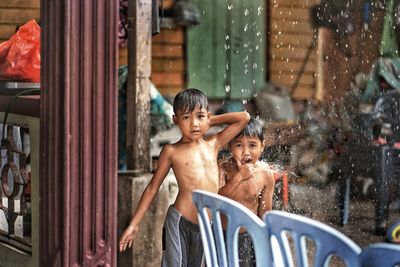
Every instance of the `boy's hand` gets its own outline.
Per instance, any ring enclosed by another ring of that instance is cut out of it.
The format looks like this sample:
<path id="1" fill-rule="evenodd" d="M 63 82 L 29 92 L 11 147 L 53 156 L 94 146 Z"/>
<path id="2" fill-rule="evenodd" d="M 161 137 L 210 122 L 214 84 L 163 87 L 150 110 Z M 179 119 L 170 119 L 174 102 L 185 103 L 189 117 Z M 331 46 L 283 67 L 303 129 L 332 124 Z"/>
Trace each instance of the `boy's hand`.
<path id="1" fill-rule="evenodd" d="M 120 252 L 121 252 L 125 251 L 127 247 L 130 248 L 137 234 L 139 229 L 138 226 L 134 225 L 129 225 L 125 230 L 122 235 L 119 244 L 119 248 Z"/>
<path id="2" fill-rule="evenodd" d="M 239 175 L 242 177 L 242 181 L 244 181 L 248 180 L 253 177 L 254 171 L 254 165 L 252 164 L 242 164 L 240 160 L 236 158 L 234 158 L 237 166 Z"/>

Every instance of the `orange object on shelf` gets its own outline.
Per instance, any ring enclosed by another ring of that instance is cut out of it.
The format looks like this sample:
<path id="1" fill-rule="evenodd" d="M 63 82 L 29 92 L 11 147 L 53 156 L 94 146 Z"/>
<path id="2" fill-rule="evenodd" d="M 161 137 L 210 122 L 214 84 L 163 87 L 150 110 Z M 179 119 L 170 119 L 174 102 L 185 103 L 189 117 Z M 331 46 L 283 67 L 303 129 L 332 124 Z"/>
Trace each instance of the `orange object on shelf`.
<path id="1" fill-rule="evenodd" d="M 33 19 L 20 27 L 16 33 L 8 40 L 0 44 L 0 80 L 11 81 L 40 82 L 40 28 L 34 19 Z"/>

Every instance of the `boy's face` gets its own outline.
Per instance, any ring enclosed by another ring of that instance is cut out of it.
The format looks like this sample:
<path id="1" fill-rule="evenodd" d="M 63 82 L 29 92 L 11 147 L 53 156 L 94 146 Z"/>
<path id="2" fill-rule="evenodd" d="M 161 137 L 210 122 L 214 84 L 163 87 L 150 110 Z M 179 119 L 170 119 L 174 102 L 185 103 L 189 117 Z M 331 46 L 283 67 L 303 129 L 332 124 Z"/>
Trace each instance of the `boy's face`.
<path id="1" fill-rule="evenodd" d="M 241 164 L 248 164 L 246 163 L 254 164 L 258 161 L 264 148 L 264 145 L 258 137 L 241 136 L 231 141 L 229 148 L 233 156 L 241 162 Z"/>
<path id="2" fill-rule="evenodd" d="M 183 137 L 192 140 L 198 140 L 202 138 L 205 134 L 209 128 L 209 120 L 210 114 L 206 108 L 201 108 L 201 109 L 197 106 L 191 113 L 187 110 L 183 111 L 178 111 L 176 115 L 173 116 L 173 120 L 176 125 L 178 125 L 182 133 Z"/>

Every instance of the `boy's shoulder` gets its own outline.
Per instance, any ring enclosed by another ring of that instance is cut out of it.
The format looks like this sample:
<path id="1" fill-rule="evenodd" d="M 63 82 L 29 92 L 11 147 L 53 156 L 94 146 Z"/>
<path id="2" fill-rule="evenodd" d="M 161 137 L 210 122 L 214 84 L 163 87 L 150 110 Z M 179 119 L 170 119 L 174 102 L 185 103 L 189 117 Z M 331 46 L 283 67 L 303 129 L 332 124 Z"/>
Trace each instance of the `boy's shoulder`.
<path id="1" fill-rule="evenodd" d="M 276 173 L 276 171 L 271 168 L 271 167 L 268 163 L 258 160 L 255 165 L 257 169 L 261 171 L 264 176 L 264 177 L 269 178 L 274 178 L 274 173 Z"/>
<path id="2" fill-rule="evenodd" d="M 161 154 L 167 155 L 169 156 L 175 153 L 176 149 L 176 143 L 172 143 L 170 144 L 164 144 L 162 148 Z"/>

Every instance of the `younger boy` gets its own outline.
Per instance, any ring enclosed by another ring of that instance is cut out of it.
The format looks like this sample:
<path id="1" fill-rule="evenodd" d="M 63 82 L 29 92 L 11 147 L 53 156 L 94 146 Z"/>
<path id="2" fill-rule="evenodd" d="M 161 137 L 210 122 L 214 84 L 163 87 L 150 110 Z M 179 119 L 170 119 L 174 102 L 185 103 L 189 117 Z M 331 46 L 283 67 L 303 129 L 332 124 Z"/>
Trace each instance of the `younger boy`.
<path id="1" fill-rule="evenodd" d="M 188 89 L 181 92 L 175 97 L 173 105 L 174 112 L 173 121 L 181 129 L 182 137 L 177 143 L 165 145 L 160 154 L 157 168 L 150 182 L 143 193 L 137 208 L 129 225 L 122 234 L 119 246 L 121 251 L 131 246 L 139 230 L 139 224 L 148 209 L 170 168 L 172 167 L 180 190 L 174 203 L 168 210 L 163 229 L 163 238 L 165 245 L 163 252 L 162 266 L 200 266 L 203 254 L 200 232 L 197 223 L 197 211 L 192 201 L 192 192 L 195 188 L 217 193 L 219 188 L 217 157 L 219 149 L 235 137 L 244 127 L 250 119 L 248 112 L 234 112 L 215 116 L 211 116 L 208 110 L 208 102 L 206 96 L 198 89 Z M 229 124 L 226 128 L 217 134 L 203 138 L 209 127 L 219 124 Z"/>
<path id="2" fill-rule="evenodd" d="M 264 149 L 265 145 L 261 123 L 252 118 L 242 132 L 229 143 L 229 149 L 232 156 L 221 160 L 219 164 L 220 186 L 219 194 L 226 196 L 244 205 L 260 218 L 268 211 L 272 209 L 272 199 L 275 183 L 275 179 L 272 171 L 269 167 L 267 163 L 259 161 L 260 156 Z M 251 238 L 249 234 L 242 230 L 239 235 L 239 258 L 241 267 L 248 266 L 255 266 L 255 257 Z"/>

